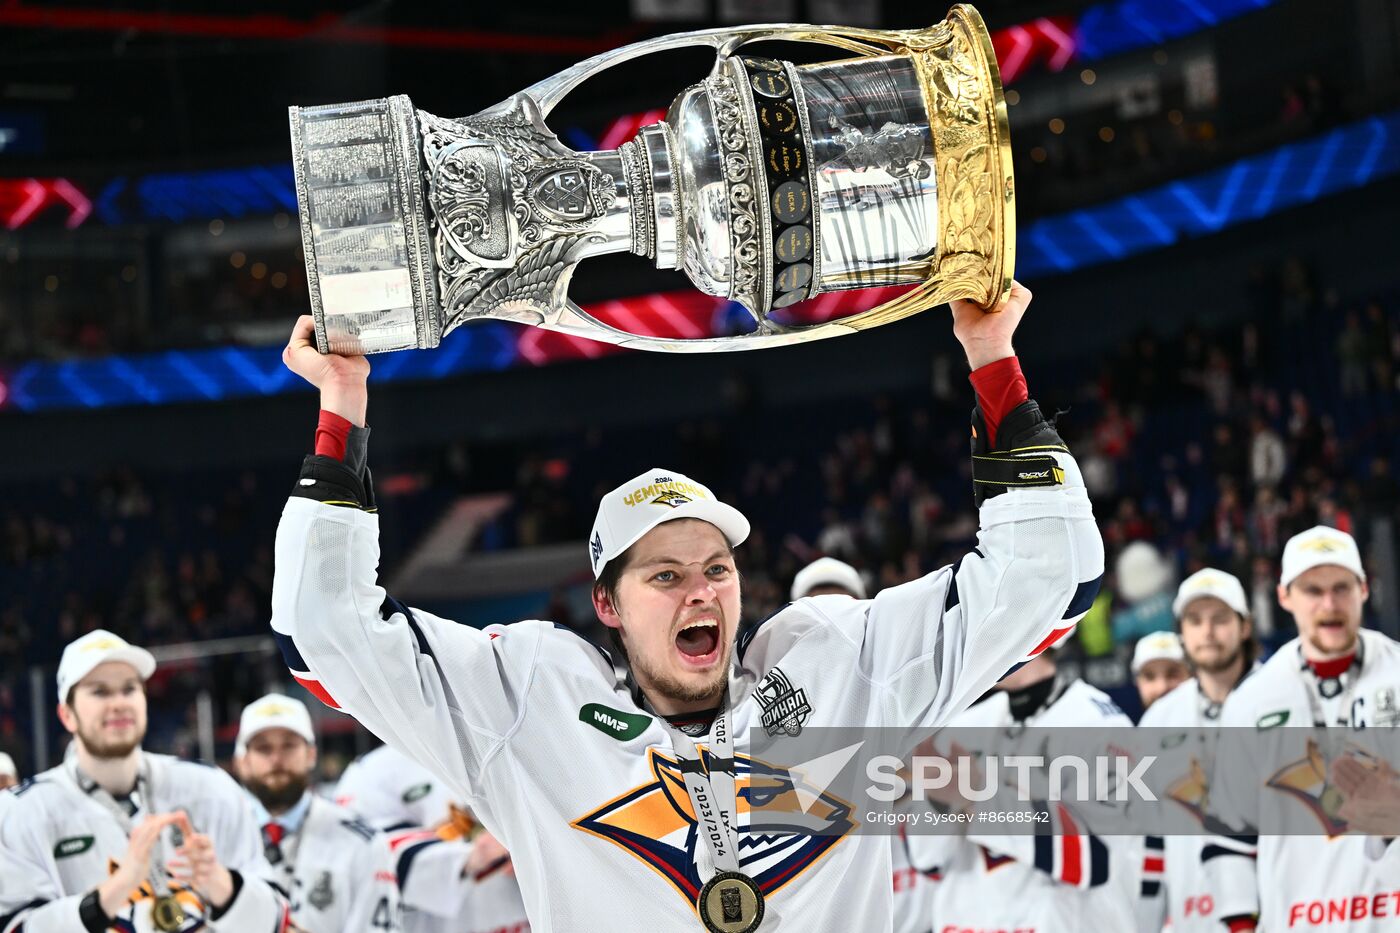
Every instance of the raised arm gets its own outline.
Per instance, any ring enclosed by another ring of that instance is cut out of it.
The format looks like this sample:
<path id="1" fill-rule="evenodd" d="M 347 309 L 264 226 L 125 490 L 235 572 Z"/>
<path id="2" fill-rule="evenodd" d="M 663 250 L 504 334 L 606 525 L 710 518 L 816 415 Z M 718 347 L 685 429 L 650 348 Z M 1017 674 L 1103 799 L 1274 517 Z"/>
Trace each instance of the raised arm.
<path id="1" fill-rule="evenodd" d="M 489 632 L 458 624 L 406 607 L 378 585 L 378 519 L 369 472 L 364 466 L 369 363 L 362 357 L 321 356 L 312 344 L 312 318 L 301 317 L 282 356 L 288 367 L 320 390 L 322 413 L 315 454 L 306 458 L 278 528 L 271 628 L 295 678 L 325 702 L 347 712 L 381 738 L 432 770 L 461 797 L 475 797 L 482 765 L 517 725 L 542 626 L 523 624 Z"/>

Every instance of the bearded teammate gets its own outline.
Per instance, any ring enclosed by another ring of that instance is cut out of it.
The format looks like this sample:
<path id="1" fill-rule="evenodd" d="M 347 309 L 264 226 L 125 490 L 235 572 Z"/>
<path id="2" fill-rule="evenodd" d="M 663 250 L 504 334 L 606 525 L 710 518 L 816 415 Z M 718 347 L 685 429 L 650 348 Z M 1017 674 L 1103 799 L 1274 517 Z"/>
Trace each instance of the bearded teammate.
<path id="1" fill-rule="evenodd" d="M 255 801 L 267 861 L 271 869 L 267 879 L 289 894 L 292 921 L 298 928 L 317 933 L 336 931 L 394 931 L 400 929 L 398 886 L 393 873 L 386 839 L 345 809 L 310 792 L 309 783 L 316 760 L 315 735 L 308 709 L 298 700 L 279 694 L 268 694 L 243 708 L 235 749 L 235 771 Z"/>
<path id="2" fill-rule="evenodd" d="M 1347 746 L 1366 738 L 1367 730 L 1400 726 L 1400 644 L 1378 632 L 1362 629 L 1363 607 L 1369 592 L 1361 557 L 1350 534 L 1319 525 L 1288 540 L 1283 553 L 1278 599 L 1295 619 L 1300 636 L 1286 644 L 1229 696 L 1221 714 L 1221 726 L 1248 729 L 1270 757 L 1255 768 L 1225 763 L 1226 749 L 1219 751 L 1211 783 L 1211 804 L 1238 835 L 1208 837 L 1202 857 L 1220 919 L 1231 928 L 1279 930 L 1319 930 L 1361 933 L 1394 929 L 1400 912 L 1400 889 L 1393 863 L 1379 858 L 1388 840 L 1346 833 L 1348 828 L 1324 782 L 1344 785 L 1349 774 L 1370 767 Z M 1260 825 L 1307 825 L 1310 835 L 1256 835 Z"/>
<path id="3" fill-rule="evenodd" d="M 864 602 L 833 596 L 799 599 L 735 642 L 741 592 L 733 551 L 748 535 L 748 521 L 702 485 L 670 471 L 651 470 L 604 496 L 589 543 L 598 617 L 619 633 L 631 677 L 621 685 L 606 654 L 550 622 L 529 621 L 477 631 L 401 605 L 376 584 L 377 520 L 367 475 L 342 464 L 336 440 L 365 425 L 367 360 L 316 354 L 309 316 L 300 321 L 283 356 L 289 367 L 322 390 L 321 454 L 308 459 L 279 527 L 272 625 L 289 664 L 302 681 L 449 782 L 513 853 L 532 926 L 537 930 L 696 929 L 703 915 L 712 929 L 890 929 L 889 842 L 837 823 L 831 836 L 774 836 L 746 832 L 750 760 L 734 743 L 748 729 L 863 724 L 929 731 L 969 704 L 1015 664 L 1067 632 L 1089 607 L 1102 574 L 1102 545 L 1077 465 L 1026 393 L 1010 338 L 1031 296 L 1018 284 L 1000 314 L 955 301 L 954 331 L 968 355 L 979 396 L 973 474 L 981 516 L 980 544 L 957 563 Z"/>
<path id="4" fill-rule="evenodd" d="M 1196 572 L 1181 583 L 1173 603 L 1182 645 L 1196 674 L 1152 704 L 1138 724 L 1146 730 L 1186 727 L 1195 747 L 1188 754 L 1173 755 L 1184 767 L 1184 773 L 1172 773 L 1177 794 L 1189 806 L 1191 793 L 1206 793 L 1206 780 L 1213 770 L 1216 731 L 1225 699 L 1253 669 L 1255 649 L 1247 599 L 1242 583 L 1228 572 L 1209 568 Z M 1144 871 L 1141 931 L 1157 933 L 1169 917 L 1173 933 L 1218 933 L 1223 927 L 1200 860 L 1204 842 L 1201 835 L 1148 836 Z M 1175 742 L 1180 733 L 1148 732 L 1143 754 L 1161 754 L 1172 750 L 1151 746 L 1154 741 L 1160 744 Z"/>
<path id="5" fill-rule="evenodd" d="M 1055 801 L 1075 796 L 1064 787 L 1050 787 L 1043 767 L 1029 786 L 1035 798 L 1030 804 L 1008 801 L 997 806 L 1048 813 L 1048 832 L 1005 833 L 983 821 L 958 824 L 959 834 L 909 834 L 913 864 L 940 877 L 933 889 L 932 926 L 935 933 L 1035 930 L 1056 933 L 1086 930 L 1132 930 L 1143 854 L 1139 837 L 1095 835 L 1084 808 L 1103 805 L 1078 803 L 1073 807 Z M 949 724 L 950 730 L 932 740 L 942 752 L 976 757 L 1038 755 L 1045 759 L 1071 754 L 1089 762 L 1107 754 L 1111 759 L 1125 753 L 1092 733 L 1131 726 L 1131 720 L 1101 691 L 1082 680 L 1060 676 L 1052 651 L 1045 652 L 1014 672 Z M 947 803 L 965 808 L 950 781 Z M 1047 745 L 1045 729 L 1067 729 Z M 1067 770 L 1061 774 L 1066 785 L 1072 779 Z M 968 786 L 985 786 L 980 777 Z"/>
<path id="6" fill-rule="evenodd" d="M 367 753 L 349 765 L 336 788 L 336 800 L 387 832 L 405 907 L 404 924 L 405 933 L 494 933 L 501 930 L 522 933 L 530 929 L 509 855 L 490 833 L 481 829 L 453 800 L 444 782 L 399 751 L 386 744 Z"/>
<path id="7" fill-rule="evenodd" d="M 164 913 L 170 923 L 164 929 L 228 931 L 232 933 L 279 933 L 287 928 L 286 906 L 266 881 L 257 831 L 247 798 L 229 776 L 219 769 L 142 751 L 147 721 L 144 682 L 157 667 L 152 654 L 105 630 L 96 630 L 67 645 L 58 667 L 58 716 L 74 739 L 67 761 L 0 795 L 0 933 L 102 933 L 107 930 L 148 932 L 155 929 L 152 912 Z M 171 838 L 170 829 L 179 829 L 183 842 Z"/>

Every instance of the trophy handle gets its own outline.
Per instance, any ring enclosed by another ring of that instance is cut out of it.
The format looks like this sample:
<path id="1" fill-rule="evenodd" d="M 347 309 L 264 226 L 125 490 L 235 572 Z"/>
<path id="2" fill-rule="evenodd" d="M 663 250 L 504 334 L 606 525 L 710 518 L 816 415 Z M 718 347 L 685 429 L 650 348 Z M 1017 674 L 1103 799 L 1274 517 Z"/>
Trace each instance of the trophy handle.
<path id="1" fill-rule="evenodd" d="M 948 19 L 923 30 L 883 30 L 803 24 L 775 24 L 720 28 L 667 35 L 610 50 L 546 78 L 484 112 L 483 116 L 519 107 L 519 98 L 528 97 L 537 107 L 541 121 L 574 89 L 592 76 L 617 65 L 659 52 L 705 44 L 716 49 L 716 67 L 744 46 L 761 41 L 794 41 L 836 47 L 861 58 L 903 53 L 918 56 L 944 47 L 953 39 L 952 21 L 956 19 L 975 42 L 974 53 L 988 63 L 995 78 L 997 140 L 1005 165 L 1010 166 L 1009 132 L 994 50 L 981 15 L 969 4 L 958 4 L 951 9 Z M 967 294 L 967 282 L 935 275 L 898 297 L 850 317 L 824 324 L 788 327 L 763 319 L 754 334 L 733 337 L 698 339 L 670 339 L 631 334 L 600 322 L 563 294 L 576 259 L 572 259 L 555 279 L 554 305 L 541 315 L 539 304 L 527 316 L 535 326 L 633 348 L 681 352 L 709 352 L 791 344 L 847 334 L 897 321 Z M 1008 178 L 999 291 L 986 295 L 989 310 L 1009 295 L 1014 253 L 1014 214 L 1010 209 L 1012 197 Z"/>

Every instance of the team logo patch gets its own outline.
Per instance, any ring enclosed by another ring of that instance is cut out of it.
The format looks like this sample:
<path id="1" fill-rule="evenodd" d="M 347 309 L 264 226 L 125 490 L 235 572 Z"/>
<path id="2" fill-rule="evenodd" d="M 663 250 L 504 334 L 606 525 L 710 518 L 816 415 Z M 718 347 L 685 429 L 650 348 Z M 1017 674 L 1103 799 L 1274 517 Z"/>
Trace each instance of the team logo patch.
<path id="1" fill-rule="evenodd" d="M 1257 721 L 1256 728 L 1261 731 L 1270 729 L 1284 725 L 1289 720 L 1290 710 L 1282 710 L 1264 715 Z"/>
<path id="2" fill-rule="evenodd" d="M 308 894 L 307 899 L 310 904 L 317 909 L 323 911 L 329 907 L 334 901 L 334 894 L 332 890 L 330 873 L 326 871 L 321 871 L 316 882 Z"/>
<path id="3" fill-rule="evenodd" d="M 625 712 L 600 704 L 589 703 L 583 706 L 579 712 L 579 720 L 620 741 L 628 741 L 642 734 L 652 721 L 651 717 L 639 714 Z"/>
<path id="4" fill-rule="evenodd" d="M 590 544 L 590 553 L 593 565 L 597 568 L 603 552 L 603 544 L 600 534 L 596 532 L 595 533 Z"/>
<path id="5" fill-rule="evenodd" d="M 1196 757 L 1192 756 L 1188 774 L 1174 782 L 1167 788 L 1167 797 L 1187 810 L 1202 826 L 1205 821 L 1209 790 L 1208 778 L 1204 769 Z"/>
<path id="6" fill-rule="evenodd" d="M 1303 758 L 1282 767 L 1266 781 L 1267 786 L 1291 796 L 1300 802 L 1318 819 L 1329 839 L 1345 834 L 1347 822 L 1336 815 L 1344 800 L 1342 793 L 1328 781 L 1328 764 L 1315 740 L 1309 738 Z"/>
<path id="7" fill-rule="evenodd" d="M 1400 708 L 1397 704 L 1396 693 L 1394 689 L 1388 687 L 1377 690 L 1374 698 L 1375 720 L 1374 725 L 1378 727 L 1394 727 L 1400 724 Z"/>
<path id="8" fill-rule="evenodd" d="M 432 790 L 432 783 L 424 783 L 412 786 L 405 790 L 401 798 L 404 803 L 413 803 L 427 796 Z"/>
<path id="9" fill-rule="evenodd" d="M 812 711 L 803 689 L 794 688 L 787 675 L 775 666 L 755 687 L 755 696 L 762 708 L 761 721 L 767 734 L 772 737 L 781 732 L 793 737 L 798 736 Z"/>
<path id="10" fill-rule="evenodd" d="M 89 850 L 94 843 L 94 836 L 88 835 L 62 839 L 54 846 L 53 855 L 55 859 L 60 859 L 79 855 Z"/>
<path id="11" fill-rule="evenodd" d="M 690 497 L 682 493 L 673 491 L 673 492 L 664 493 L 651 500 L 652 504 L 663 505 L 675 508 L 693 501 Z"/>
<path id="12" fill-rule="evenodd" d="M 739 857 L 742 872 L 754 880 L 766 897 L 801 875 L 855 828 L 850 803 L 808 783 L 800 774 L 738 752 L 734 757 Z M 661 875 L 692 908 L 703 884 L 696 866 L 697 852 L 705 844 L 698 838 L 696 817 L 678 762 L 674 757 L 652 748 L 647 754 L 652 779 L 572 822 L 574 827 L 615 844 Z M 751 831 L 754 809 L 761 808 L 764 832 Z M 711 759 L 707 748 L 700 746 L 707 769 Z M 810 805 L 804 808 L 797 792 L 799 786 Z"/>

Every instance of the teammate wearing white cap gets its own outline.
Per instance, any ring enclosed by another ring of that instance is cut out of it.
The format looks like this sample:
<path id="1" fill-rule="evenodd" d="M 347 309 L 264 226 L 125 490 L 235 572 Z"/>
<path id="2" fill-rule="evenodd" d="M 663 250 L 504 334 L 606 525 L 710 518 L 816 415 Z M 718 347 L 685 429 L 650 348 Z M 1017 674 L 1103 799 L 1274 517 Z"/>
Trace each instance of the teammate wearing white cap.
<path id="1" fill-rule="evenodd" d="M 1225 766 L 1223 747 L 1210 782 L 1210 802 L 1237 835 L 1210 837 L 1201 855 L 1214 894 L 1216 916 L 1234 929 L 1252 929 L 1255 922 L 1266 930 L 1334 930 L 1348 933 L 1393 930 L 1400 921 L 1400 881 L 1393 872 L 1395 862 L 1377 859 L 1387 840 L 1346 833 L 1346 806 L 1332 785 L 1346 785 L 1349 774 L 1375 764 L 1351 748 L 1368 734 L 1355 731 L 1400 726 L 1400 644 L 1376 631 L 1362 629 L 1363 606 L 1369 594 L 1362 558 L 1351 535 L 1320 525 L 1292 537 L 1284 547 L 1278 602 L 1293 614 L 1299 633 L 1231 693 L 1220 714 L 1222 727 L 1241 727 L 1263 738 L 1270 757 L 1256 767 Z M 1257 835 L 1259 826 L 1307 825 L 1312 835 Z"/>
<path id="2" fill-rule="evenodd" d="M 865 583 L 859 572 L 850 564 L 832 557 L 821 557 L 802 568 L 794 577 L 789 597 L 794 601 L 805 597 L 833 594 L 843 594 L 858 599 L 865 599 L 867 594 Z"/>
<path id="3" fill-rule="evenodd" d="M 833 808 L 830 834 L 793 836 L 748 832 L 752 762 L 739 743 L 750 728 L 798 734 L 805 727 L 860 724 L 928 731 L 968 705 L 1016 664 L 1068 632 L 1091 604 L 1103 571 L 1102 545 L 1077 466 L 1055 431 L 1028 398 L 1010 338 L 1031 296 L 1018 284 L 1001 313 L 989 314 L 969 302 L 953 303 L 954 331 L 969 358 L 979 399 L 972 476 L 981 519 L 980 543 L 957 563 L 866 601 L 831 595 L 798 600 L 735 641 L 741 594 L 734 552 L 748 534 L 748 521 L 703 484 L 670 470 L 649 470 L 604 496 L 589 543 L 595 609 L 603 624 L 617 631 L 631 677 L 618 684 L 611 659 L 570 632 L 539 620 L 475 630 L 405 607 L 376 583 L 378 521 L 359 449 L 366 421 L 368 360 L 318 355 L 310 317 L 301 319 L 283 356 L 289 367 L 321 389 L 323 433 L 284 512 L 278 533 L 272 626 L 295 675 L 451 784 L 513 854 L 532 927 L 538 930 L 726 930 L 889 930 L 891 923 L 889 842 L 857 832 Z"/>
<path id="4" fill-rule="evenodd" d="M 1175 793 L 1185 794 L 1186 787 L 1203 792 L 1214 761 L 1216 730 L 1225 700 L 1250 671 L 1255 657 L 1248 603 L 1242 582 L 1227 572 L 1209 568 L 1197 571 L 1180 584 L 1172 606 L 1180 632 L 1180 643 L 1191 663 L 1195 675 L 1152 704 L 1138 724 L 1148 731 L 1185 727 L 1195 746 L 1188 756 L 1164 747 L 1180 741 L 1180 731 L 1144 732 L 1143 755 L 1169 753 L 1171 760 L 1182 764 L 1162 786 L 1169 795 L 1175 781 L 1181 781 Z M 1147 836 L 1141 927 L 1143 933 L 1157 933 L 1169 917 L 1173 933 L 1220 933 L 1220 917 L 1201 862 L 1203 835 Z"/>
<path id="5" fill-rule="evenodd" d="M 315 795 L 308 787 L 316 761 L 315 733 L 308 710 L 298 699 L 271 693 L 243 708 L 235 748 L 234 769 L 253 798 L 270 871 L 267 879 L 288 893 L 293 924 L 306 931 L 392 931 L 400 929 L 398 886 L 391 865 L 387 839 L 348 810 Z"/>
<path id="6" fill-rule="evenodd" d="M 12 787 L 19 783 L 19 777 L 18 770 L 12 758 L 8 753 L 0 752 L 0 791 Z"/>
<path id="7" fill-rule="evenodd" d="M 1190 672 L 1187 666 L 1180 637 L 1174 632 L 1153 632 L 1141 637 L 1136 644 L 1130 668 L 1144 710 L 1152 707 L 1154 703 L 1188 679 Z"/>
<path id="8" fill-rule="evenodd" d="M 153 655 L 107 631 L 95 630 L 67 645 L 57 675 L 59 719 L 74 739 L 67 761 L 0 795 L 0 933 L 102 933 L 106 931 L 214 931 L 276 933 L 287 928 L 287 907 L 266 880 L 257 830 L 247 798 L 229 776 L 217 768 L 142 751 L 148 715 L 144 683 L 157 667 Z"/>
<path id="9" fill-rule="evenodd" d="M 455 802 L 443 781 L 390 745 L 382 745 L 349 764 L 336 787 L 335 800 L 387 833 L 405 909 L 403 925 L 407 933 L 525 933 L 529 925 L 509 854 Z"/>

